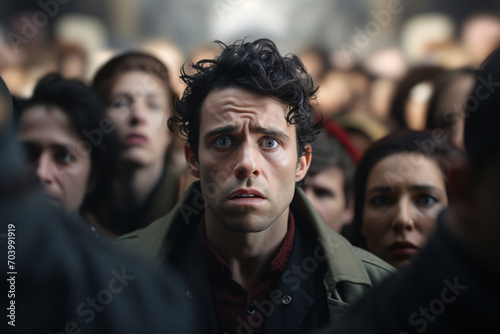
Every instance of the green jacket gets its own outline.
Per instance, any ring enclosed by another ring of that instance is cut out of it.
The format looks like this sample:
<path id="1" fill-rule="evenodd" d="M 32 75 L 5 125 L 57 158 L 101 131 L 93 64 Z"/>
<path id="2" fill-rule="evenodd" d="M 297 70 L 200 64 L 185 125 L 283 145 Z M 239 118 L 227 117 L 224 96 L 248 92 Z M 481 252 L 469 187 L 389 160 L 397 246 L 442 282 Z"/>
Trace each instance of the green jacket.
<path id="1" fill-rule="evenodd" d="M 353 246 L 342 236 L 328 227 L 321 219 L 304 193 L 300 188 L 296 188 L 295 194 L 290 207 L 296 220 L 309 222 L 316 234 L 316 240 L 324 252 L 327 270 L 323 282 L 326 291 L 330 320 L 335 319 L 373 286 L 396 272 L 393 267 L 369 252 Z M 123 247 L 143 254 L 152 259 L 157 266 L 164 262 L 176 241 L 180 242 L 176 232 L 181 224 L 198 224 L 204 209 L 204 205 L 199 182 L 195 182 L 184 195 L 171 212 L 151 224 L 147 227 L 122 236 L 116 242 Z"/>

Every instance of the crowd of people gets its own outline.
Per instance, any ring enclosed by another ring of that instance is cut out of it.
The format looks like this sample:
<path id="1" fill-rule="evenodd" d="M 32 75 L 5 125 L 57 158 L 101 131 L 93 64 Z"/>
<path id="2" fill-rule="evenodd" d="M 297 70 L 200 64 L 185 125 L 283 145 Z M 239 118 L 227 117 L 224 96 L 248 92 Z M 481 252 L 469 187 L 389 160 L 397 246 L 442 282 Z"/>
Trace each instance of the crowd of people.
<path id="1" fill-rule="evenodd" d="M 16 244 L 1 241 L 2 252 L 15 249 L 16 267 L 1 265 L 6 294 L 15 279 L 15 296 L 6 300 L 7 318 L 2 324 L 3 332 L 86 333 L 408 333 L 454 333 L 499 332 L 496 316 L 500 310 L 499 212 L 500 160 L 500 34 L 484 43 L 474 53 L 460 52 L 460 62 L 455 61 L 458 50 L 447 45 L 429 47 L 422 60 L 436 59 L 432 64 L 419 63 L 399 72 L 374 57 L 364 65 L 347 69 L 317 51 L 283 55 L 272 40 L 246 38 L 227 45 L 219 41 L 178 69 L 147 50 L 119 52 L 103 63 L 90 80 L 70 77 L 62 70 L 42 75 L 28 97 L 0 79 L 0 210 L 3 232 L 15 230 Z M 484 14 L 469 20 L 494 20 L 494 16 Z"/>

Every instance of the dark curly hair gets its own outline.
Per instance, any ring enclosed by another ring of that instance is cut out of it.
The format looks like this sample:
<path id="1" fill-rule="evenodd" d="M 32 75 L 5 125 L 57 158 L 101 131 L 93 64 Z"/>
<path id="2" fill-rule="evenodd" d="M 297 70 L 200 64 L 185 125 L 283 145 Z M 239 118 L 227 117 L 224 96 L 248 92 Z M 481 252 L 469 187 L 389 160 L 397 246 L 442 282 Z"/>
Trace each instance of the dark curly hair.
<path id="1" fill-rule="evenodd" d="M 178 124 L 181 135 L 186 137 L 194 153 L 198 153 L 200 119 L 202 105 L 207 95 L 215 89 L 238 88 L 247 90 L 258 95 L 271 98 L 290 107 L 287 117 L 288 124 L 296 124 L 298 157 L 306 153 L 306 145 L 312 143 L 318 134 L 321 122 L 315 123 L 315 117 L 310 102 L 316 91 L 312 79 L 305 69 L 300 59 L 292 54 L 281 56 L 275 44 L 270 39 L 259 39 L 253 42 L 249 42 L 244 39 L 238 41 L 231 45 L 226 45 L 219 41 L 215 41 L 222 49 L 221 55 L 214 59 L 206 59 L 199 61 L 195 64 L 191 63 L 190 68 L 194 70 L 194 74 L 188 74 L 185 64 L 181 70 L 181 78 L 187 86 L 181 99 L 177 101 L 175 106 L 178 116 L 171 117 L 167 123 L 172 132 Z"/>
<path id="2" fill-rule="evenodd" d="M 81 213 L 97 210 L 101 205 L 104 199 L 108 197 L 111 191 L 111 181 L 115 173 L 120 146 L 118 138 L 114 131 L 101 131 L 101 126 L 106 120 L 103 107 L 99 98 L 93 90 L 82 82 L 71 79 L 64 79 L 60 74 L 52 73 L 40 79 L 35 87 L 33 95 L 28 101 L 25 110 L 32 106 L 38 105 L 56 107 L 69 117 L 82 141 L 87 143 L 90 149 L 91 167 L 91 178 L 95 186 L 92 192 L 86 195 L 80 209 Z M 85 136 L 92 136 L 93 131 L 98 131 L 100 140 L 92 139 Z"/>

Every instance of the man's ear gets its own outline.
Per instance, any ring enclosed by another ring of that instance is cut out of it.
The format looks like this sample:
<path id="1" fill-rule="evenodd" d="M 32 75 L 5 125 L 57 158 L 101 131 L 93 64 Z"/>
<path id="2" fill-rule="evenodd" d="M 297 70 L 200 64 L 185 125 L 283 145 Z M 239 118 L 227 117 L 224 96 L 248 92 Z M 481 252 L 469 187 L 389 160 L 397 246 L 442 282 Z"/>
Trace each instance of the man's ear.
<path id="1" fill-rule="evenodd" d="M 190 145 L 187 142 L 185 145 L 185 155 L 188 167 L 192 175 L 199 178 L 200 177 L 199 170 L 199 165 L 196 154 L 191 149 Z"/>
<path id="2" fill-rule="evenodd" d="M 309 144 L 305 146 L 306 150 L 306 151 L 299 159 L 296 172 L 296 180 L 294 181 L 298 182 L 302 180 L 305 176 L 306 175 L 310 165 L 312 156 L 312 149 L 310 145 Z"/>

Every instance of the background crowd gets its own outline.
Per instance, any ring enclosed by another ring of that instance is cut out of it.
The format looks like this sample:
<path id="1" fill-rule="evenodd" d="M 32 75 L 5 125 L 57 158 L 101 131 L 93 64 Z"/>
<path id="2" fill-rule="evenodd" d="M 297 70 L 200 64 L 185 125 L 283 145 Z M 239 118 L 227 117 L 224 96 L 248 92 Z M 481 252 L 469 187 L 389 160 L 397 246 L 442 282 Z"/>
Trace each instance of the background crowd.
<path id="1" fill-rule="evenodd" d="M 0 75 L 12 96 L 12 119 L 9 125 L 27 168 L 22 174 L 27 188 L 40 187 L 49 200 L 106 242 L 148 225 L 169 212 L 197 179 L 187 168 L 182 130 L 169 118 L 176 115 L 176 98 L 182 97 L 186 86 L 180 77 L 192 74 L 197 69 L 190 66 L 203 59 L 215 59 L 223 48 L 209 39 L 232 45 L 235 39 L 269 37 L 275 41 L 283 55 L 290 51 L 298 55 L 318 88 L 311 102 L 316 118 L 324 125 L 312 147 L 311 165 L 301 187 L 325 224 L 342 235 L 354 245 L 368 250 L 399 270 L 408 267 L 425 247 L 438 225 L 438 218 L 453 202 L 449 173 L 464 164 L 467 152 L 464 129 L 466 120 L 500 84 L 487 75 L 477 76 L 481 65 L 500 44 L 500 11 L 497 2 L 482 1 L 472 12 L 466 4 L 448 12 L 442 9 L 453 2 L 439 1 L 421 10 L 412 2 L 377 1 L 372 7 L 360 1 L 347 9 L 345 2 L 317 3 L 316 10 L 323 5 L 332 20 L 343 24 L 327 24 L 321 13 L 316 13 L 322 32 L 295 33 L 295 38 L 279 32 L 287 28 L 287 23 L 280 24 L 279 15 L 256 0 L 216 1 L 188 9 L 174 1 L 166 1 L 157 6 L 170 9 L 169 13 L 189 11 L 186 20 L 203 8 L 210 11 L 214 19 L 191 23 L 193 27 L 212 26 L 203 38 L 191 36 L 185 22 L 179 23 L 178 34 L 161 32 L 173 27 L 155 16 L 148 22 L 145 17 L 154 11 L 154 4 L 147 1 L 143 3 L 108 1 L 106 7 L 117 16 L 109 22 L 109 15 L 89 3 L 85 5 L 53 0 L 32 5 L 24 2 L 7 5 L 0 26 Z M 267 10 L 273 24 L 256 27 L 242 19 L 239 27 L 236 20 Z M 293 12 L 289 7 L 281 7 L 283 12 Z M 304 5 L 297 0 L 298 10 Z"/>

